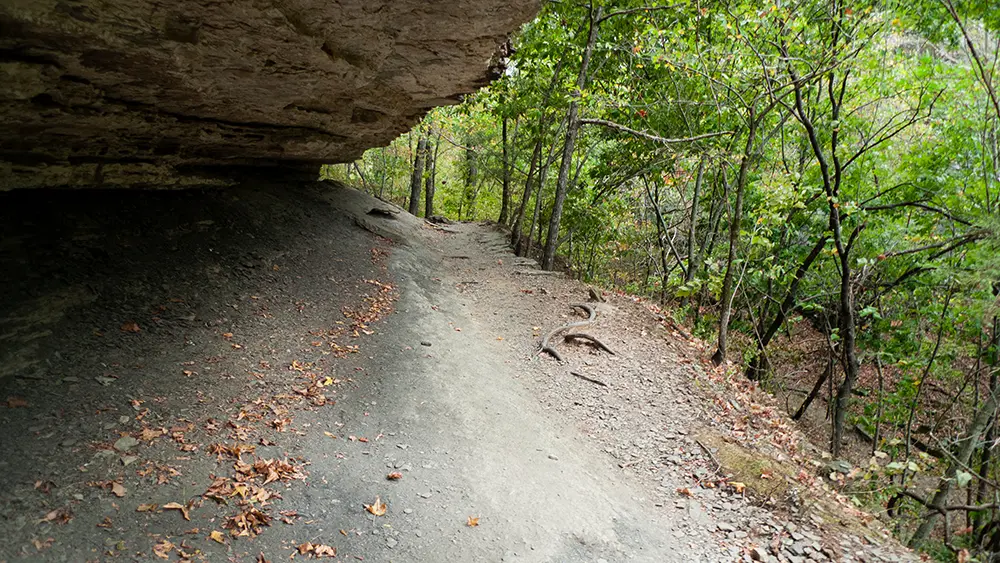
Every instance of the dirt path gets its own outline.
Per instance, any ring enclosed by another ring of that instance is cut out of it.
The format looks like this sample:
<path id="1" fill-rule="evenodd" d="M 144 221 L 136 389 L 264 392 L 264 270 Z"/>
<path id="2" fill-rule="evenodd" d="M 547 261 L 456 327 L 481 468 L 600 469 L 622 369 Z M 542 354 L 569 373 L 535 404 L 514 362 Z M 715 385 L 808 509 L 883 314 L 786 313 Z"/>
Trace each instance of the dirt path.
<path id="1" fill-rule="evenodd" d="M 0 301 L 0 350 L 6 370 L 0 378 L 0 471 L 1 561 L 93 561 L 116 560 L 271 561 L 336 554 L 341 561 L 653 562 L 905 560 L 908 556 L 877 535 L 831 535 L 823 522 L 793 508 L 798 526 L 725 482 L 704 432 L 721 426 L 694 343 L 667 328 L 642 305 L 620 296 L 598 305 L 598 322 L 587 330 L 609 345 L 616 355 L 560 341 L 566 365 L 535 353 L 541 333 L 576 317 L 567 304 L 587 300 L 587 288 L 563 277 L 544 274 L 510 254 L 503 236 L 486 225 L 460 224 L 438 229 L 349 189 L 261 186 L 221 193 L 110 195 L 69 203 L 62 223 L 33 226 L 28 212 L 46 196 L 26 193 L 5 208 L 4 293 Z"/>

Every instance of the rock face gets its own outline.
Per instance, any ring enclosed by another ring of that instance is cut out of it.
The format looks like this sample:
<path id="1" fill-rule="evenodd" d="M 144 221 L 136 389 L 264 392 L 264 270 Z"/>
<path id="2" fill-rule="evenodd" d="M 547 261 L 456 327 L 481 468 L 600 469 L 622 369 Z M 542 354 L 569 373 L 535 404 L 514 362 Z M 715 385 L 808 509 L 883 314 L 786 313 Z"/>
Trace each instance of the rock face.
<path id="1" fill-rule="evenodd" d="M 504 38 L 538 10 L 536 0 L 0 0 L 0 189 L 51 186 L 95 187 L 122 186 L 173 187 L 226 181 L 233 171 L 302 170 L 315 177 L 317 164 L 354 161 L 367 148 L 384 145 L 410 127 L 432 107 L 447 104 L 487 83 Z"/>

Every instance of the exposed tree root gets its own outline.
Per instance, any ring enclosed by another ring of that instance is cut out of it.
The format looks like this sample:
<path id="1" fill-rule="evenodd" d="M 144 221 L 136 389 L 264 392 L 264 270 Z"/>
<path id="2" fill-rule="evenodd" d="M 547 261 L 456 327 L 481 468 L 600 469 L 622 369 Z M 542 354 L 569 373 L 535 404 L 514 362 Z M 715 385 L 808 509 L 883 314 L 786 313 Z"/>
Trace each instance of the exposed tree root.
<path id="1" fill-rule="evenodd" d="M 589 382 L 601 386 L 606 387 L 609 385 L 604 382 L 590 377 L 577 372 L 570 371 L 571 375 Z"/>
<path id="2" fill-rule="evenodd" d="M 543 339 L 538 353 L 544 352 L 550 354 L 552 357 L 561 362 L 563 359 L 550 343 L 551 339 L 558 334 L 577 327 L 588 326 L 595 320 L 597 314 L 595 309 L 592 305 L 585 303 L 575 303 L 568 305 L 572 308 L 579 308 L 584 310 L 589 314 L 589 318 L 585 320 L 567 323 L 551 331 Z"/>
<path id="3" fill-rule="evenodd" d="M 587 333 L 573 333 L 564 335 L 564 341 L 569 341 L 578 339 L 587 341 L 592 345 L 607 352 L 612 355 L 617 355 L 609 347 L 597 338 Z"/>

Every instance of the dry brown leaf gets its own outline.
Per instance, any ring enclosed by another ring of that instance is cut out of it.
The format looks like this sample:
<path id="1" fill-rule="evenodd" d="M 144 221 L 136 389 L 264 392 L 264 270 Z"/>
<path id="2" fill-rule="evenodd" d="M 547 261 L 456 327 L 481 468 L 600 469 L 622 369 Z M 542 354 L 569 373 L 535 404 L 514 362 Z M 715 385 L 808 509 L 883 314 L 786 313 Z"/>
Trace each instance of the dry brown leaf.
<path id="1" fill-rule="evenodd" d="M 737 494 L 743 494 L 746 487 L 745 483 L 739 482 L 729 482 L 730 486 L 734 488 L 734 489 Z"/>
<path id="2" fill-rule="evenodd" d="M 24 408 L 28 407 L 29 403 L 25 400 L 14 396 L 9 396 L 7 399 L 7 404 L 8 408 L 12 409 L 17 408 Z"/>
<path id="3" fill-rule="evenodd" d="M 140 512 L 153 512 L 157 510 L 158 506 L 159 505 L 151 503 L 149 504 L 140 504 L 135 511 Z"/>
<path id="4" fill-rule="evenodd" d="M 111 492 L 116 496 L 120 498 L 125 496 L 126 492 L 125 487 L 121 484 L 116 482 L 111 485 Z"/>
<path id="5" fill-rule="evenodd" d="M 332 439 L 336 439 L 338 437 L 332 433 L 326 431 L 322 432 L 328 437 Z"/>
<path id="6" fill-rule="evenodd" d="M 223 533 L 219 531 L 211 531 L 209 538 L 221 544 L 225 544 L 225 537 Z"/>
<path id="7" fill-rule="evenodd" d="M 679 494 L 684 495 L 682 496 L 692 497 L 693 495 L 689 488 L 685 487 L 681 488 L 677 488 L 676 491 Z"/>
<path id="8" fill-rule="evenodd" d="M 42 551 L 52 546 L 55 540 L 51 537 L 41 541 L 37 539 L 33 539 L 32 542 L 37 551 Z"/>
<path id="9" fill-rule="evenodd" d="M 376 497 L 376 499 L 374 503 L 370 505 L 365 505 L 366 510 L 370 513 L 376 516 L 385 516 L 387 509 L 387 505 L 381 501 L 380 497 Z"/>
<path id="10" fill-rule="evenodd" d="M 133 321 L 129 321 L 122 324 L 120 328 L 122 331 L 127 332 L 137 333 L 141 331 L 141 329 L 137 323 Z"/>
<path id="11" fill-rule="evenodd" d="M 104 520 L 96 525 L 98 527 L 108 529 L 112 528 L 113 525 L 112 521 L 110 517 L 105 517 Z"/>
<path id="12" fill-rule="evenodd" d="M 479 517 L 475 517 L 469 516 L 467 522 L 467 526 L 470 527 L 477 527 L 479 524 Z"/>
<path id="13" fill-rule="evenodd" d="M 164 504 L 162 508 L 165 510 L 179 510 L 185 520 L 190 521 L 190 517 L 188 508 L 181 504 L 176 502 L 169 502 L 171 503 Z"/>
<path id="14" fill-rule="evenodd" d="M 304 555 L 310 553 L 313 549 L 313 544 L 307 542 L 297 546 L 297 550 L 299 554 Z"/>
<path id="15" fill-rule="evenodd" d="M 402 473 L 398 472 L 392 472 L 388 474 L 386 478 L 389 480 L 398 480 L 402 478 L 403 477 Z"/>
<path id="16" fill-rule="evenodd" d="M 337 552 L 335 547 L 330 546 L 320 544 L 322 545 L 315 545 L 313 549 L 313 554 L 317 557 L 329 557 L 333 558 L 336 557 Z"/>
<path id="17" fill-rule="evenodd" d="M 169 554 L 176 546 L 172 543 L 167 540 L 163 540 L 157 544 L 153 547 L 153 551 L 156 556 L 163 559 L 169 559 Z"/>
<path id="18" fill-rule="evenodd" d="M 45 494 L 49 494 L 52 488 L 56 487 L 56 484 L 54 482 L 46 480 L 39 480 L 34 483 L 34 489 L 39 491 Z"/>
<path id="19" fill-rule="evenodd" d="M 142 441 L 150 442 L 155 439 L 163 435 L 164 431 L 161 429 L 153 429 L 146 427 L 141 431 L 139 438 Z"/>
<path id="20" fill-rule="evenodd" d="M 55 522 L 61 524 L 65 524 L 72 520 L 73 518 L 72 512 L 66 506 L 61 508 L 55 509 L 47 513 L 40 522 Z"/>

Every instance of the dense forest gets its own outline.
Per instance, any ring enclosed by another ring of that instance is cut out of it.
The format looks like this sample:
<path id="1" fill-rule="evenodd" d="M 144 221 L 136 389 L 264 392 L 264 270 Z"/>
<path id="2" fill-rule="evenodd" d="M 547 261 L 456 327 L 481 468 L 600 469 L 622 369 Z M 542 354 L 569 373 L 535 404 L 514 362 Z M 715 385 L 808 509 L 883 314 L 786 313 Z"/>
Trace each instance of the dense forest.
<path id="1" fill-rule="evenodd" d="M 355 163 L 324 167 L 323 175 L 346 180 L 422 216 L 442 215 L 457 220 L 495 220 L 509 230 L 516 253 L 603 287 L 649 298 L 714 346 L 712 361 L 782 397 L 793 419 L 814 419 L 813 436 L 851 466 L 839 484 L 860 506 L 884 516 L 903 541 L 942 560 L 991 561 L 1000 559 L 1000 434 L 997 421 L 1000 386 L 1000 256 L 1000 81 L 996 76 L 1000 43 L 1000 8 L 991 0 L 799 0 L 771 2 L 711 1 L 643 4 L 629 0 L 547 1 L 540 15 L 513 39 L 498 66 L 499 80 L 461 105 L 433 111 L 419 126 L 387 148 L 371 150 Z"/>

